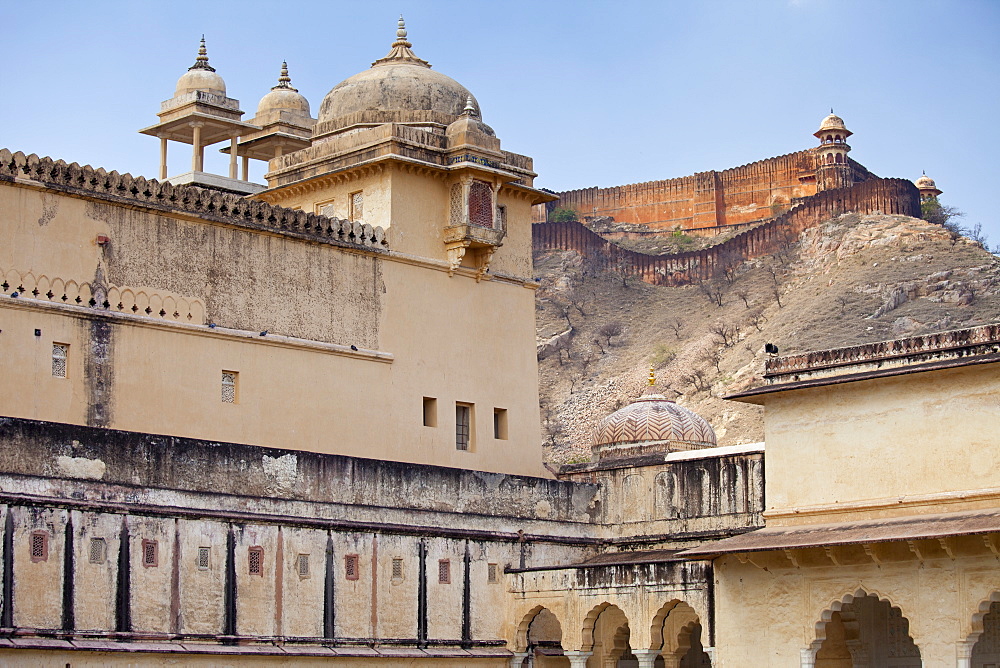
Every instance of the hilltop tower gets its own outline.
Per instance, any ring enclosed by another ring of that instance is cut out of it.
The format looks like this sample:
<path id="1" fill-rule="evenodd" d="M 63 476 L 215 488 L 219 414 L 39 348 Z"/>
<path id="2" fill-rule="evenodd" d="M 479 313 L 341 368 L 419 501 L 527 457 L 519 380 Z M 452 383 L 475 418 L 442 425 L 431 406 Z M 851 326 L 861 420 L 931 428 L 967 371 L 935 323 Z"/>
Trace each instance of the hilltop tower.
<path id="1" fill-rule="evenodd" d="M 934 180 L 927 176 L 925 172 L 922 172 L 922 176 L 915 181 L 915 184 L 920 194 L 920 198 L 921 202 L 937 198 L 943 191 L 937 188 Z"/>
<path id="2" fill-rule="evenodd" d="M 816 186 L 817 192 L 827 190 L 848 187 L 853 185 L 848 155 L 851 149 L 847 142 L 847 138 L 853 134 L 845 125 L 843 119 L 835 115 L 831 108 L 831 113 L 823 119 L 819 128 L 814 134 L 820 141 L 820 145 L 815 149 L 817 154 Z"/>

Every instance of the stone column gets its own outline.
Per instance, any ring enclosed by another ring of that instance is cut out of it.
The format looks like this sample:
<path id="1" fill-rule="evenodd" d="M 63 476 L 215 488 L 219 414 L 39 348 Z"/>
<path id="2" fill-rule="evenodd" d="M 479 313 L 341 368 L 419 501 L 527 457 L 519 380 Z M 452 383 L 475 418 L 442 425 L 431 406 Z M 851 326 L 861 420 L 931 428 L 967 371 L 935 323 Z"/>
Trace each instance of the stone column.
<path id="1" fill-rule="evenodd" d="M 192 171 L 197 172 L 203 171 L 203 155 L 201 143 L 202 139 L 201 129 L 204 123 L 198 122 L 192 122 L 193 134 L 192 143 L 193 147 L 192 164 Z"/>
<path id="2" fill-rule="evenodd" d="M 571 668 L 586 668 L 587 660 L 592 656 L 593 652 L 591 651 L 567 651 L 563 654 L 569 659 Z"/>
<path id="3" fill-rule="evenodd" d="M 968 641 L 960 641 L 956 646 L 957 655 L 956 664 L 957 668 L 971 668 L 971 655 L 975 642 L 966 640 Z"/>
<path id="4" fill-rule="evenodd" d="M 160 136 L 160 160 L 159 179 L 162 181 L 167 179 L 167 148 L 168 141 L 166 136 Z"/>
<path id="5" fill-rule="evenodd" d="M 529 658 L 531 654 L 530 652 L 514 652 L 511 657 L 509 661 L 510 668 L 521 668 L 525 658 Z M 529 663 L 530 666 L 530 660 Z"/>
<path id="6" fill-rule="evenodd" d="M 242 167 L 243 181 L 249 181 L 249 164 L 250 158 L 246 155 L 242 155 Z"/>
<path id="7" fill-rule="evenodd" d="M 815 664 L 815 656 L 816 652 L 812 647 L 800 650 L 800 668 L 814 668 Z"/>
<path id="8" fill-rule="evenodd" d="M 639 668 L 653 668 L 656 658 L 660 655 L 660 650 L 648 649 L 633 649 L 632 652 L 638 660 L 638 664 Z"/>
<path id="9" fill-rule="evenodd" d="M 238 178 L 237 153 L 237 144 L 238 136 L 231 136 L 230 156 L 229 177 L 234 180 Z"/>

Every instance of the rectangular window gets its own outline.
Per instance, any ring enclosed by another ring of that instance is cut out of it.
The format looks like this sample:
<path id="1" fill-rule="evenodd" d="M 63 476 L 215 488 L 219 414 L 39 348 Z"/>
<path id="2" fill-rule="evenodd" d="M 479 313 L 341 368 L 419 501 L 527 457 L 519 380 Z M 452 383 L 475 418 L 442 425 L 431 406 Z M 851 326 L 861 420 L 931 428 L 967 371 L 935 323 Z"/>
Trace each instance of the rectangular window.
<path id="1" fill-rule="evenodd" d="M 248 573 L 251 575 L 258 575 L 263 576 L 263 548 L 259 546 L 255 546 L 248 549 Z"/>
<path id="2" fill-rule="evenodd" d="M 438 561 L 438 572 L 439 584 L 451 584 L 451 575 L 450 560 L 447 559 L 443 559 Z"/>
<path id="3" fill-rule="evenodd" d="M 496 228 L 502 230 L 506 230 L 507 226 L 507 207 L 504 205 L 498 205 L 497 207 Z"/>
<path id="4" fill-rule="evenodd" d="M 47 561 L 48 555 L 48 543 L 49 533 L 43 530 L 37 530 L 31 533 L 30 542 L 30 558 L 32 562 L 42 562 Z"/>
<path id="5" fill-rule="evenodd" d="M 493 191 L 490 184 L 482 181 L 475 180 L 470 184 L 468 205 L 469 219 L 469 224 L 486 228 L 493 228 L 495 208 L 493 200 Z"/>
<path id="6" fill-rule="evenodd" d="M 222 371 L 221 380 L 221 399 L 223 403 L 237 403 L 237 386 L 238 372 L 232 371 Z"/>
<path id="7" fill-rule="evenodd" d="M 105 538 L 90 538 L 89 555 L 89 562 L 92 564 L 101 564 L 105 563 L 107 552 L 107 544 Z"/>
<path id="8" fill-rule="evenodd" d="M 314 206 L 314 213 L 326 216 L 327 217 L 334 217 L 334 199 L 329 199 L 324 201 L 318 202 Z"/>
<path id="9" fill-rule="evenodd" d="M 158 567 L 158 544 L 156 540 L 151 540 L 143 539 L 142 544 L 142 562 L 144 567 Z"/>
<path id="10" fill-rule="evenodd" d="M 349 219 L 352 221 L 361 221 L 363 217 L 363 191 L 358 191 L 350 194 L 350 212 Z"/>
<path id="11" fill-rule="evenodd" d="M 500 577 L 499 575 L 500 571 L 498 563 L 488 563 L 488 584 L 495 584 L 499 583 Z"/>
<path id="12" fill-rule="evenodd" d="M 507 409 L 499 408 L 494 408 L 494 439 L 505 440 L 508 438 L 507 418 Z"/>
<path id="13" fill-rule="evenodd" d="M 359 580 L 359 555 L 355 554 L 350 554 L 344 556 L 345 562 L 345 575 L 347 580 Z"/>
<path id="14" fill-rule="evenodd" d="M 393 558 L 392 563 L 392 580 L 397 583 L 403 579 L 403 558 Z"/>
<path id="15" fill-rule="evenodd" d="M 471 442 L 472 406 L 471 404 L 456 403 L 456 449 L 465 451 L 470 450 Z"/>
<path id="16" fill-rule="evenodd" d="M 211 558 L 210 560 L 211 551 L 211 547 L 199 547 L 198 550 L 197 566 L 199 570 L 209 570 L 211 565 Z"/>
<path id="17" fill-rule="evenodd" d="M 310 573 L 309 566 L 309 554 L 299 554 L 297 557 L 297 568 L 299 577 L 304 578 L 309 577 Z"/>
<path id="18" fill-rule="evenodd" d="M 67 378 L 68 344 L 56 343 L 52 343 L 52 355 L 51 368 L 53 377 Z"/>
<path id="19" fill-rule="evenodd" d="M 430 427 L 437 427 L 437 399 L 430 397 L 423 397 L 423 426 Z"/>

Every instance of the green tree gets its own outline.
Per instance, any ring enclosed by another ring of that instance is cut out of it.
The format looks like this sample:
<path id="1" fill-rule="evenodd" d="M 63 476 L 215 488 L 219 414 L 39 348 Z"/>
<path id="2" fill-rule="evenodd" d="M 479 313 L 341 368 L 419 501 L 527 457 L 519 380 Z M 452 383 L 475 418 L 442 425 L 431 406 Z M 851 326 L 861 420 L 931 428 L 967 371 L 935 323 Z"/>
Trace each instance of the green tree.
<path id="1" fill-rule="evenodd" d="M 578 220 L 578 215 L 575 210 L 564 208 L 555 208 L 549 215 L 549 222 L 574 222 Z"/>

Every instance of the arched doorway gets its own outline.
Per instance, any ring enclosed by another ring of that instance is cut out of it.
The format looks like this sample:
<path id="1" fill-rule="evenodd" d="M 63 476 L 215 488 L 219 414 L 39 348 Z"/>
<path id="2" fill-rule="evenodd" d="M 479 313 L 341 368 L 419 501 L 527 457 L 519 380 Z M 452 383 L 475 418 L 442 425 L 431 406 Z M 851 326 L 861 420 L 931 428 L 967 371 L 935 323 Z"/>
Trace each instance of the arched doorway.
<path id="1" fill-rule="evenodd" d="M 555 614 L 543 606 L 538 606 L 530 611 L 523 619 L 518 629 L 518 642 L 519 650 L 529 654 L 522 660 L 522 666 L 536 668 L 566 668 L 570 665 L 568 659 L 563 656 L 561 624 Z"/>
<path id="2" fill-rule="evenodd" d="M 590 610 L 584 621 L 584 650 L 593 651 L 587 662 L 588 668 L 604 668 L 608 666 L 621 666 L 621 668 L 631 668 L 638 665 L 631 652 L 629 622 L 623 611 L 614 604 L 604 603 Z"/>
<path id="3" fill-rule="evenodd" d="M 668 668 L 711 668 L 711 658 L 704 650 L 702 639 L 703 630 L 698 615 L 690 605 L 683 601 L 674 600 L 662 606 L 654 617 L 650 633 L 653 643 L 653 648 L 661 650 L 654 666 Z"/>
<path id="4" fill-rule="evenodd" d="M 971 668 L 1000 668 L 1000 602 L 995 601 L 990 604 L 988 612 L 982 617 L 982 632 L 972 649 L 971 658 Z"/>
<path id="5" fill-rule="evenodd" d="M 815 668 L 920 668 L 922 664 L 919 649 L 909 634 L 909 622 L 899 609 L 883 599 L 860 590 L 853 595 L 849 595 L 826 611 L 823 616 L 824 621 L 817 625 L 819 640 L 812 646 L 816 649 Z"/>

